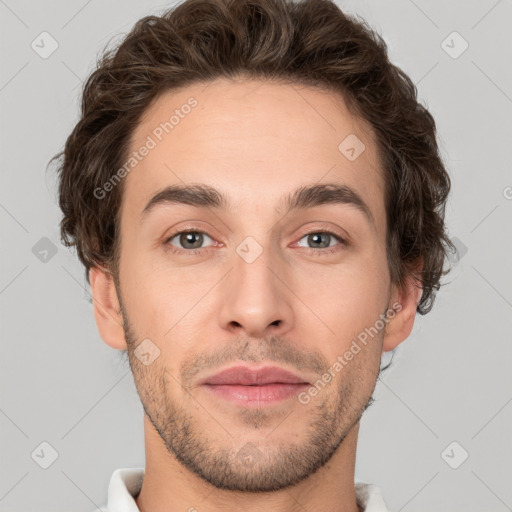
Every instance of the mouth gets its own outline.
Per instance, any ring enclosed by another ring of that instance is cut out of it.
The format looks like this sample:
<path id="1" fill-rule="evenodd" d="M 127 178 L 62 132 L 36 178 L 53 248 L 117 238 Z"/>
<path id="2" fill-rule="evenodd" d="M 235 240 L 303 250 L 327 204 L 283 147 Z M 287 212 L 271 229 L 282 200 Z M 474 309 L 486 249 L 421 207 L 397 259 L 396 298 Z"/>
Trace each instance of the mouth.
<path id="1" fill-rule="evenodd" d="M 287 370 L 277 367 L 266 367 L 255 370 L 245 366 L 235 366 L 222 371 L 201 381 L 202 386 L 215 396 L 234 404 L 249 407 L 254 406 L 259 407 L 279 403 L 295 396 L 311 384 L 306 379 Z"/>
<path id="2" fill-rule="evenodd" d="M 295 396 L 309 386 L 306 384 L 291 384 L 275 383 L 277 384 L 257 385 L 205 385 L 207 389 L 217 396 L 236 404 L 248 406 L 255 406 L 270 405 L 278 403 Z"/>

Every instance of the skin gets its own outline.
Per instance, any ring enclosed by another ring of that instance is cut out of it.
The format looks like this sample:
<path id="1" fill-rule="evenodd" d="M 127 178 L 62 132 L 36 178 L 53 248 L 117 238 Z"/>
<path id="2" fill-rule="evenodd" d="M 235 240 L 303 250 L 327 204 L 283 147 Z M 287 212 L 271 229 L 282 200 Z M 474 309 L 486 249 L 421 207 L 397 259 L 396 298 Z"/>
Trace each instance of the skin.
<path id="1" fill-rule="evenodd" d="M 131 140 L 132 151 L 140 147 L 156 127 L 193 96 L 199 103 L 125 178 L 121 211 L 121 256 L 117 287 L 112 275 L 98 266 L 89 270 L 95 317 L 102 340 L 114 349 L 127 350 L 135 382 L 144 410 L 146 469 L 142 490 L 135 501 L 142 512 L 245 510 L 249 511 L 358 511 L 354 489 L 355 456 L 360 417 L 371 400 L 383 351 L 391 350 L 410 335 L 421 291 L 409 278 L 402 288 L 391 285 L 385 247 L 386 224 L 383 177 L 371 125 L 351 115 L 340 95 L 309 87 L 243 79 L 219 79 L 164 93 L 146 111 Z M 238 363 L 281 366 L 314 382 L 346 352 L 357 335 L 375 323 L 396 302 L 402 309 L 305 405 L 294 397 L 273 405 L 249 409 L 226 402 L 198 384 L 201 378 Z M 350 205 L 328 204 L 286 213 L 279 198 L 300 186 L 326 182 L 348 185 L 364 199 L 376 221 L 373 227 L 362 212 Z M 219 189 L 231 199 L 231 208 L 225 211 L 179 204 L 159 205 L 140 223 L 141 213 L 149 199 L 166 185 L 203 183 Z M 168 237 L 186 226 L 206 235 L 197 254 L 186 253 L 194 243 L 174 236 L 171 244 L 182 253 L 170 252 Z M 337 147 L 350 134 L 356 134 L 367 148 L 355 161 L 348 160 Z M 256 260 L 249 264 L 235 251 L 238 245 L 250 235 L 264 250 Z M 133 351 L 147 337 L 161 353 L 150 365 L 143 365 Z M 330 253 L 307 235 L 331 229 L 349 238 L 348 246 L 328 234 L 323 241 L 337 252 Z"/>

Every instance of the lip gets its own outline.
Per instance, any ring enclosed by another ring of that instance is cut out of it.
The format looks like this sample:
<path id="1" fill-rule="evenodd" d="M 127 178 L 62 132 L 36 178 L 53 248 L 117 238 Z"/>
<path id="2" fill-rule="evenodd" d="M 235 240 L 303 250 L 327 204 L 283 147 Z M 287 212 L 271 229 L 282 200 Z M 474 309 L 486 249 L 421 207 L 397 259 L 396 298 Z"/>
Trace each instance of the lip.
<path id="1" fill-rule="evenodd" d="M 267 406 L 279 403 L 285 400 L 296 396 L 302 391 L 306 389 L 309 385 L 304 383 L 300 384 L 292 384 L 280 383 L 278 384 L 256 385 L 213 385 L 207 384 L 203 387 L 216 396 L 228 401 L 236 405 L 240 405 L 246 407 L 258 407 Z"/>
<path id="2" fill-rule="evenodd" d="M 237 405 L 247 407 L 259 407 L 273 405 L 295 396 L 310 385 L 306 379 L 287 370 L 273 366 L 256 369 L 245 366 L 235 366 L 222 371 L 201 381 L 202 386 L 214 395 Z"/>
<path id="3" fill-rule="evenodd" d="M 199 384 L 219 385 L 263 386 L 271 384 L 310 384 L 306 379 L 287 370 L 276 366 L 268 366 L 256 369 L 245 366 L 239 365 L 221 371 L 202 380 Z"/>

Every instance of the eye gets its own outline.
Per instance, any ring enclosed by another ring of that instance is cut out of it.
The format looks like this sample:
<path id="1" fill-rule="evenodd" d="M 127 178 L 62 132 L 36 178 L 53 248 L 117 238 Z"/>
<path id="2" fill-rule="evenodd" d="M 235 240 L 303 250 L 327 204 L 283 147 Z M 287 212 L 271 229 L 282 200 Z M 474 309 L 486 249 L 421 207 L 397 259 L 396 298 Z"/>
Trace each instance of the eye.
<path id="1" fill-rule="evenodd" d="M 196 230 L 184 230 L 173 233 L 165 240 L 164 245 L 169 248 L 172 252 L 192 255 L 216 245 L 216 242 L 207 233 Z M 329 231 L 315 231 L 307 234 L 300 239 L 297 245 L 314 255 L 320 255 L 328 253 L 334 253 L 342 249 L 348 244 L 344 239 L 337 234 Z M 300 242 L 306 238 L 306 243 L 312 245 L 312 247 L 304 247 Z M 210 245 L 204 246 L 205 238 L 211 241 Z"/>
<path id="2" fill-rule="evenodd" d="M 202 249 L 205 237 L 211 241 L 213 241 L 211 237 L 204 232 L 196 231 L 180 231 L 172 235 L 165 241 L 165 245 L 170 245 L 172 250 L 178 251 L 195 252 L 194 249 Z M 181 245 L 181 247 L 175 247 L 173 244 L 174 239 L 176 243 Z"/>
<path id="3" fill-rule="evenodd" d="M 342 249 L 346 245 L 346 241 L 338 235 L 329 231 L 319 231 L 310 233 L 301 238 L 297 244 L 301 247 L 305 247 L 300 244 L 301 240 L 307 239 L 305 243 L 312 244 L 312 247 L 307 247 L 305 248 L 311 252 L 318 253 L 326 252 L 331 253 Z M 323 249 L 323 251 L 316 250 L 318 249 Z M 338 240 L 338 244 L 334 243 Z"/>

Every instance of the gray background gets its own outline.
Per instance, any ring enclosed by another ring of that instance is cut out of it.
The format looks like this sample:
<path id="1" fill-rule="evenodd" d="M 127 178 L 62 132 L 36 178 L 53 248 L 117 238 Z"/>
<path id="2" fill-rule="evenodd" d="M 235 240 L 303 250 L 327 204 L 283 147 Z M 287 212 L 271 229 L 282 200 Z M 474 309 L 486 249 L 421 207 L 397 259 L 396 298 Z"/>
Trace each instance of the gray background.
<path id="1" fill-rule="evenodd" d="M 396 352 L 394 366 L 384 375 L 375 392 L 376 401 L 362 420 L 355 479 L 378 484 L 391 511 L 512 511 L 512 378 L 512 273 L 510 269 L 512 201 L 511 145 L 512 137 L 512 86 L 511 1 L 368 0 L 338 2 L 346 11 L 359 14 L 385 37 L 393 61 L 405 70 L 418 86 L 419 95 L 437 120 L 441 150 L 453 180 L 453 192 L 446 212 L 449 231 L 461 253 L 430 315 L 417 318 L 413 334 Z M 1 310 L 0 409 L 1 445 L 0 509 L 6 511 L 88 511 L 105 502 L 108 482 L 114 468 L 144 466 L 142 413 L 129 368 L 98 336 L 83 272 L 76 255 L 60 245 L 55 174 L 44 170 L 50 158 L 60 149 L 77 119 L 80 88 L 109 38 L 127 32 L 138 18 L 172 5 L 150 1 L 42 1 L 0 0 L 2 65 L 0 77 L 2 181 L 0 207 L 2 233 L 0 287 Z M 57 51 L 43 59 L 30 45 L 45 30 L 59 43 Z M 52 449 L 40 443 L 47 441 L 59 456 L 46 470 L 39 466 L 51 461 Z M 456 31 L 470 46 L 459 56 L 464 41 L 451 33 Z M 470 456 L 460 465 L 466 451 Z"/>

